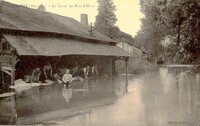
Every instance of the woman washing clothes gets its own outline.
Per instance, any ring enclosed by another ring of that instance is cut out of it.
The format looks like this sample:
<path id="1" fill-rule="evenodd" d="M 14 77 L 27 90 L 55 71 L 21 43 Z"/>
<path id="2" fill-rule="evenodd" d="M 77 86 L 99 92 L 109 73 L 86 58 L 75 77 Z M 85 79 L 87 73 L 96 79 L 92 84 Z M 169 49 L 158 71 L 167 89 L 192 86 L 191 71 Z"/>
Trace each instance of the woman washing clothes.
<path id="1" fill-rule="evenodd" d="M 40 83 L 40 78 L 41 72 L 39 67 L 37 67 L 32 71 L 31 78 L 31 84 L 33 82 Z"/>
<path id="2" fill-rule="evenodd" d="M 51 64 L 50 64 L 48 61 L 46 65 L 44 65 L 43 72 L 44 72 L 45 80 L 47 79 L 52 80 L 53 78 L 53 72 Z"/>

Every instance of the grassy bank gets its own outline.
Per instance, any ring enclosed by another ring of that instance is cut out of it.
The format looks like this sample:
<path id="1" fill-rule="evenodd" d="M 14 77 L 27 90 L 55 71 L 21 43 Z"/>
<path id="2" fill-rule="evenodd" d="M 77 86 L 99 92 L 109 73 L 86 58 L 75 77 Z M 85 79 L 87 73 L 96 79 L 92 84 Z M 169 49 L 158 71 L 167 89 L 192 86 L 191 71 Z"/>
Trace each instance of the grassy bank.
<path id="1" fill-rule="evenodd" d="M 129 60 L 128 69 L 128 73 L 131 74 L 139 74 L 149 71 L 154 70 L 158 69 L 157 68 L 156 64 L 149 63 L 149 62 L 140 58 L 130 58 Z M 119 62 L 117 62 L 116 65 L 116 70 L 118 74 L 125 73 L 125 62 L 121 61 Z"/>

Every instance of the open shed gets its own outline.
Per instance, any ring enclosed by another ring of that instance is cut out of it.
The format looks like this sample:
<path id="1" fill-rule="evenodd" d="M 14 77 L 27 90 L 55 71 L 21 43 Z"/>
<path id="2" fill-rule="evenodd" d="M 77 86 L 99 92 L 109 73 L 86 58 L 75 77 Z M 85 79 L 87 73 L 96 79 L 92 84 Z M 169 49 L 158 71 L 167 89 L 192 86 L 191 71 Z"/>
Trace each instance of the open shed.
<path id="1" fill-rule="evenodd" d="M 97 62 L 107 72 L 112 71 L 113 74 L 114 68 L 114 61 L 117 59 L 124 59 L 126 62 L 126 67 L 128 59 L 131 55 L 127 52 L 120 48 L 116 46 L 118 42 L 96 31 L 94 31 L 92 35 L 89 31 L 90 27 L 82 24 L 74 19 L 47 12 L 40 11 L 17 5 L 2 1 L 0 5 L 0 53 L 1 61 L 0 59 L 1 72 L 6 74 L 10 76 L 11 80 L 9 84 L 13 85 L 16 78 L 20 77 L 17 73 L 21 71 L 27 69 L 31 69 L 35 65 L 43 65 L 46 60 L 50 60 L 52 62 L 60 61 L 62 58 L 64 63 L 67 67 L 71 67 L 75 62 Z M 1 76 L 1 81 L 3 85 L 4 76 Z"/>

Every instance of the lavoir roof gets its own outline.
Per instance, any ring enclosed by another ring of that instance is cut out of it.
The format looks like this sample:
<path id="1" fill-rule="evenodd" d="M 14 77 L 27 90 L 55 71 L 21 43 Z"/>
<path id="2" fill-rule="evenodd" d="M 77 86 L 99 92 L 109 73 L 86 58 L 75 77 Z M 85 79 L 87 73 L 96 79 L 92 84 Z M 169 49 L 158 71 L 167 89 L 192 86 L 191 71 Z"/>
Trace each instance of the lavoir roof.
<path id="1" fill-rule="evenodd" d="M 93 55 L 116 56 L 130 56 L 130 54 L 115 45 L 118 43 L 114 40 L 96 31 L 91 35 L 89 31 L 90 27 L 82 24 L 74 19 L 47 12 L 45 12 L 13 4 L 4 1 L 0 3 L 0 34 L 2 34 L 12 46 L 14 48 L 15 48 L 19 55 L 57 56 L 60 55 Z"/>
<path id="2" fill-rule="evenodd" d="M 19 36 L 9 35 L 3 34 L 3 35 L 7 40 L 17 51 L 19 55 L 27 55 L 34 56 L 32 55 L 41 56 L 51 56 L 70 55 L 93 55 L 112 56 L 130 56 L 129 54 L 120 48 L 114 45 L 103 44 L 95 43 L 84 42 L 76 40 L 70 39 L 61 38 L 47 37 L 35 37 L 23 36 Z"/>

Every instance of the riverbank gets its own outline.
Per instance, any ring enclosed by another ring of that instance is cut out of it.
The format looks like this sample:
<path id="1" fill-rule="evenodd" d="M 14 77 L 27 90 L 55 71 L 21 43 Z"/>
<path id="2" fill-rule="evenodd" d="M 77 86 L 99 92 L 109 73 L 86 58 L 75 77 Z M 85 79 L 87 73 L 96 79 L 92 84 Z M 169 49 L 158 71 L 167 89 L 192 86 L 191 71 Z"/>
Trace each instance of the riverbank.
<path id="1" fill-rule="evenodd" d="M 132 74 L 141 74 L 148 71 L 152 71 L 158 69 L 156 65 L 157 64 L 154 64 L 142 59 L 136 59 L 138 60 L 132 59 L 130 59 L 129 66 L 129 73 Z"/>
<path id="2" fill-rule="evenodd" d="M 194 66 L 191 70 L 191 72 L 195 73 L 199 73 L 200 75 L 200 66 Z"/>
<path id="3" fill-rule="evenodd" d="M 141 58 L 136 58 L 138 59 L 134 58 L 130 58 L 129 60 L 128 69 L 128 73 L 130 74 L 134 74 L 136 75 L 144 73 L 149 71 L 153 71 L 158 69 L 157 65 L 149 62 Z M 118 67 L 119 66 L 117 63 L 117 68 L 118 68 L 117 71 L 118 74 L 126 72 L 125 71 L 125 67 Z M 121 65 L 124 66 L 125 66 L 125 64 Z"/>

